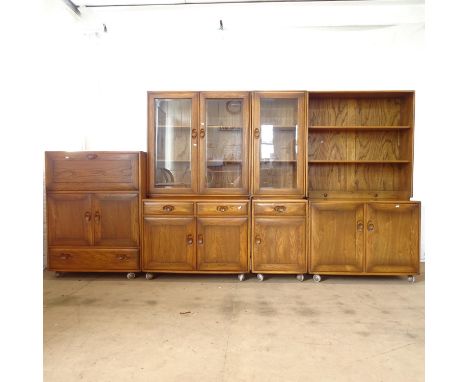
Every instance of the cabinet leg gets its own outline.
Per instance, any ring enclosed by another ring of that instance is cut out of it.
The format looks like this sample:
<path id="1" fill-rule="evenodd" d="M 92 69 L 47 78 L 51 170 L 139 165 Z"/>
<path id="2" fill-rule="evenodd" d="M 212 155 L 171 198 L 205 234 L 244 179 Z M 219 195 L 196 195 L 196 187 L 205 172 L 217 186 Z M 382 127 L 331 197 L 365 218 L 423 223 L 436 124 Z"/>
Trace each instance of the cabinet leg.
<path id="1" fill-rule="evenodd" d="M 130 272 L 128 273 L 127 274 L 127 279 L 134 279 L 136 275 L 134 274 L 136 273 Z"/>
<path id="2" fill-rule="evenodd" d="M 245 274 L 238 274 L 238 280 L 241 282 L 245 280 Z"/>
<path id="3" fill-rule="evenodd" d="M 408 278 L 408 282 L 411 283 L 415 283 L 416 279 L 417 278 L 413 275 L 409 275 Z"/>
<path id="4" fill-rule="evenodd" d="M 154 278 L 154 274 L 149 272 L 145 275 L 146 280 L 150 280 Z"/>
<path id="5" fill-rule="evenodd" d="M 302 282 L 303 280 L 304 282 L 304 274 L 298 274 L 296 277 L 298 281 Z"/>
<path id="6" fill-rule="evenodd" d="M 321 280 L 321 276 L 318 274 L 314 274 L 313 277 L 314 282 L 319 283 Z"/>
<path id="7" fill-rule="evenodd" d="M 263 281 L 264 279 L 264 275 L 260 273 L 258 273 L 257 276 L 256 276 L 259 281 Z"/>

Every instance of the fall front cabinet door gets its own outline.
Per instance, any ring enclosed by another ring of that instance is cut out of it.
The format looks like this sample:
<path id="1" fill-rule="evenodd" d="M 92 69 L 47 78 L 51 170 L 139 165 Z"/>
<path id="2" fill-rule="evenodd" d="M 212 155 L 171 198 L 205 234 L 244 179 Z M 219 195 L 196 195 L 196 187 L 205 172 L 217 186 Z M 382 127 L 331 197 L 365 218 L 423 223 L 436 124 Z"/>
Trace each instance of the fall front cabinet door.
<path id="1" fill-rule="evenodd" d="M 416 202 L 381 202 L 371 203 L 335 202 L 324 202 L 320 203 L 311 203 L 311 234 L 310 273 L 339 273 L 343 272 L 356 273 L 367 273 L 414 274 L 419 273 L 419 246 L 420 204 Z"/>
<path id="2" fill-rule="evenodd" d="M 197 258 L 198 270 L 207 271 L 237 271 L 244 272 L 248 271 L 248 217 L 243 217 L 235 218 L 231 217 L 225 218 L 219 218 L 199 217 L 197 220 Z"/>
<path id="3" fill-rule="evenodd" d="M 142 266 L 143 270 L 162 271 L 166 270 L 171 271 L 188 271 L 196 269 L 196 259 L 195 255 L 196 239 L 196 223 L 194 217 L 145 217 L 143 229 L 143 262 Z"/>
<path id="4" fill-rule="evenodd" d="M 301 273 L 306 272 L 306 217 L 255 217 L 253 225 L 253 242 L 252 271 L 256 272 Z"/>
<path id="5" fill-rule="evenodd" d="M 366 272 L 399 273 L 409 273 L 407 274 L 419 273 L 419 266 L 420 256 L 419 252 L 420 240 L 420 203 L 370 203 L 366 205 L 366 265 Z"/>

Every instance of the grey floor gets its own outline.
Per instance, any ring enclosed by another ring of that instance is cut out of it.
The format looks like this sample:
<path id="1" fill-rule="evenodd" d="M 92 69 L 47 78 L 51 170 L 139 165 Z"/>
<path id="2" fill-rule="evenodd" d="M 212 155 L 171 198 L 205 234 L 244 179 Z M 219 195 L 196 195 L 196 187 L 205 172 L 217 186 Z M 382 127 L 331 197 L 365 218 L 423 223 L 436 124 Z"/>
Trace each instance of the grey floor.
<path id="1" fill-rule="evenodd" d="M 330 277 L 317 284 L 309 278 L 300 284 L 293 276 L 272 276 L 259 283 L 253 276 L 240 283 L 235 276 L 162 275 L 150 281 L 141 276 L 133 280 L 127 280 L 124 274 L 69 274 L 57 279 L 52 272 L 44 272 L 44 381 L 165 381 L 326 381 L 424 381 L 424 275 L 418 277 L 416 284 L 409 284 L 405 278 L 386 278 Z"/>

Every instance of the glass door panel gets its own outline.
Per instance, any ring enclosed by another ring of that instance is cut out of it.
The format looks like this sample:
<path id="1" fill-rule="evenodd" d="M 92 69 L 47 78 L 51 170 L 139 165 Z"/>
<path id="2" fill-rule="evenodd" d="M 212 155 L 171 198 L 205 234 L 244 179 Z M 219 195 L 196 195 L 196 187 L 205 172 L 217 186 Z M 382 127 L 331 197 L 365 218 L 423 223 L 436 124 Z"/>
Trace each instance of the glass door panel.
<path id="1" fill-rule="evenodd" d="M 237 194 L 248 193 L 248 168 L 247 164 L 248 156 L 247 146 L 249 119 L 249 110 L 248 93 L 238 94 L 239 98 L 235 97 L 229 98 L 222 98 L 223 94 L 215 93 L 202 93 L 201 100 L 201 122 L 200 135 L 201 157 L 201 190 L 205 193 Z"/>
<path id="2" fill-rule="evenodd" d="M 154 152 L 149 150 L 152 157 L 152 180 L 151 190 L 157 193 L 189 193 L 196 192 L 196 141 L 198 132 L 196 128 L 197 122 L 195 122 L 197 105 L 193 98 L 154 98 L 152 106 L 154 127 L 152 141 Z"/>
<path id="3" fill-rule="evenodd" d="M 296 194 L 303 193 L 303 149 L 304 109 L 303 98 L 297 97 L 280 98 L 276 97 L 261 97 L 257 99 L 258 107 L 257 111 L 259 115 L 256 120 L 258 124 L 254 130 L 254 149 L 258 165 L 255 177 L 255 192 L 262 194 Z"/>

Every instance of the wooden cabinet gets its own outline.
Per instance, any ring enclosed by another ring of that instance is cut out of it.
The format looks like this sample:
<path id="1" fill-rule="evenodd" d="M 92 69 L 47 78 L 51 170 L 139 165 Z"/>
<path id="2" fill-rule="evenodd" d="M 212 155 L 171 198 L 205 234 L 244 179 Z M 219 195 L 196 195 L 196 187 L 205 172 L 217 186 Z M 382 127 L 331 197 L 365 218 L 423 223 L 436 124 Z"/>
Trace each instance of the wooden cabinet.
<path id="1" fill-rule="evenodd" d="M 253 169 L 252 173 L 253 183 L 253 196 L 272 196 L 299 197 L 305 196 L 305 140 L 306 98 L 304 92 L 257 92 L 253 94 L 252 117 L 253 124 L 252 145 Z"/>
<path id="2" fill-rule="evenodd" d="M 407 201 L 381 202 L 371 202 L 367 203 L 346 201 L 338 202 L 310 202 L 311 231 L 310 263 L 309 272 L 316 274 L 361 274 L 414 275 L 419 273 L 420 215 L 420 203 Z"/>
<path id="3" fill-rule="evenodd" d="M 296 273 L 302 281 L 303 275 L 307 270 L 306 255 L 307 231 L 307 200 L 283 201 L 271 201 L 253 200 L 252 253 L 252 270 L 261 281 L 264 273 Z"/>
<path id="4" fill-rule="evenodd" d="M 163 194 L 182 195 L 206 194 L 211 195 L 249 195 L 249 151 L 250 123 L 250 96 L 248 92 L 204 92 L 200 93 L 180 92 L 165 93 L 157 92 L 148 92 L 148 142 L 149 164 L 149 195 L 154 196 Z"/>
<path id="5" fill-rule="evenodd" d="M 152 272 L 187 272 L 210 273 L 238 273 L 242 279 L 249 268 L 249 219 L 250 209 L 248 200 L 232 200 L 228 199 L 203 201 L 191 200 L 159 200 L 145 199 L 143 203 L 143 245 L 142 270 L 147 272 L 147 278 L 152 278 Z"/>
<path id="6" fill-rule="evenodd" d="M 140 269 L 139 258 L 140 235 L 139 228 L 141 191 L 144 187 L 145 171 L 145 154 L 136 152 L 46 152 L 47 219 L 48 243 L 48 269 L 60 272 L 67 271 L 128 271 L 130 279 Z"/>

